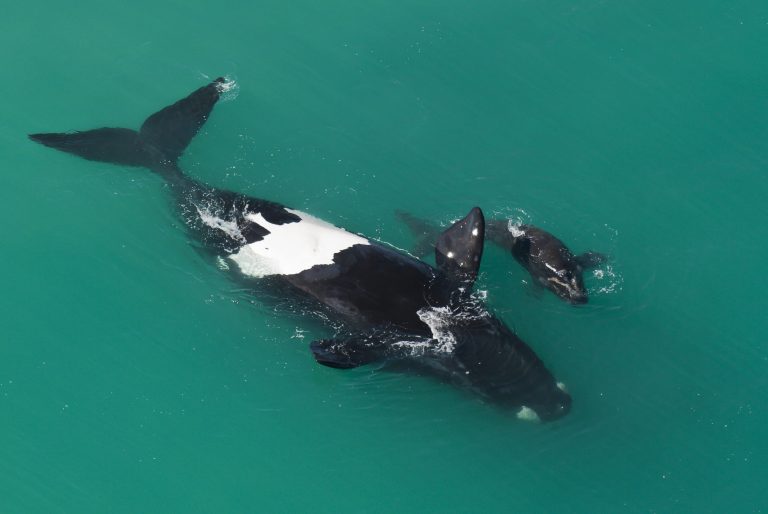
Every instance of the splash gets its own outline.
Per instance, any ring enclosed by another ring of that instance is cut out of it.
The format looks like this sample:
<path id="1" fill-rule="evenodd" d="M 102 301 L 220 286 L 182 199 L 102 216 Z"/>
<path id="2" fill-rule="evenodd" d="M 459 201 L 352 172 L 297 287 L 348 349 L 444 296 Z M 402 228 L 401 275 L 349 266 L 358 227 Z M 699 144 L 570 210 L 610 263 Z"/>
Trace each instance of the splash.
<path id="1" fill-rule="evenodd" d="M 223 83 L 219 83 L 215 86 L 219 92 L 221 96 L 220 97 L 222 101 L 229 101 L 234 100 L 238 96 L 240 87 L 236 80 L 227 76 L 224 77 L 225 81 Z"/>
<path id="2" fill-rule="evenodd" d="M 236 222 L 220 218 L 206 208 L 195 205 L 195 207 L 202 222 L 209 227 L 223 231 L 226 234 L 233 239 L 246 243 L 245 237 L 242 234 Z"/>
<path id="3" fill-rule="evenodd" d="M 599 286 L 594 292 L 598 294 L 611 294 L 619 292 L 623 289 L 623 278 L 617 273 L 612 265 L 608 264 L 603 267 L 595 269 L 592 272 L 593 279 L 600 281 Z"/>
<path id="4" fill-rule="evenodd" d="M 429 307 L 418 310 L 417 314 L 422 321 L 429 327 L 433 337 L 438 344 L 433 347 L 433 350 L 439 353 L 451 353 L 456 349 L 457 341 L 450 329 L 450 327 L 455 321 L 457 314 L 453 312 L 447 307 Z"/>
<path id="5" fill-rule="evenodd" d="M 393 343 L 393 346 L 399 349 L 406 350 L 410 356 L 416 357 L 425 355 L 426 354 L 433 349 L 431 341 L 419 340 L 403 340 Z"/>
<path id="6" fill-rule="evenodd" d="M 507 225 L 508 230 L 515 238 L 523 236 L 526 233 L 519 227 L 523 224 L 517 220 L 509 219 L 508 222 L 508 227 Z"/>

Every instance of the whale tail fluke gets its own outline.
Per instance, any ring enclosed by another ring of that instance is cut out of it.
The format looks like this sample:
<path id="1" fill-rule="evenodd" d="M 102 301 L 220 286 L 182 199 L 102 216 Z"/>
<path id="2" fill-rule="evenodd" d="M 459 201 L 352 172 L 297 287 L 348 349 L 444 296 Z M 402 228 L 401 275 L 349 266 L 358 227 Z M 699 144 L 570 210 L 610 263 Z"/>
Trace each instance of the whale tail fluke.
<path id="1" fill-rule="evenodd" d="M 179 158 L 185 149 L 207 120 L 225 85 L 225 79 L 220 77 L 209 84 L 198 89 L 185 98 L 153 114 L 146 119 L 139 131 L 139 135 L 142 140 L 160 150 L 165 158 L 174 164 Z"/>
<path id="2" fill-rule="evenodd" d="M 49 147 L 65 152 L 74 154 L 89 160 L 100 161 L 132 166 L 147 166 L 146 152 L 137 132 L 131 129 L 113 128 L 101 128 L 87 131 L 67 133 L 50 133 L 30 134 L 29 139 Z"/>
<path id="3" fill-rule="evenodd" d="M 100 128 L 81 132 L 61 133 L 47 133 L 29 134 L 30 139 L 46 146 L 77 155 L 85 159 L 131 166 L 142 166 L 157 170 L 170 168 L 175 169 L 178 159 L 208 118 L 225 85 L 225 79 L 218 78 L 209 84 L 200 88 L 181 100 L 149 116 L 138 131 L 122 128 Z"/>

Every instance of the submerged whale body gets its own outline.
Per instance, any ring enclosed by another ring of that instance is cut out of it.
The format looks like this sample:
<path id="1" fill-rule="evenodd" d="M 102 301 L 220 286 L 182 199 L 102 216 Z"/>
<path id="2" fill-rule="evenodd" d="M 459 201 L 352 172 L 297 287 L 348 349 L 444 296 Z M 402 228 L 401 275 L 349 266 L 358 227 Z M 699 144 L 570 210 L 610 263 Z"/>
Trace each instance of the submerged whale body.
<path id="1" fill-rule="evenodd" d="M 470 293 L 479 267 L 484 243 L 485 223 L 480 208 L 473 208 L 466 217 L 444 231 L 435 244 L 436 267 L 376 241 L 342 229 L 303 212 L 273 202 L 207 186 L 185 175 L 178 166 L 179 157 L 209 116 L 226 84 L 221 77 L 149 117 L 138 131 L 120 128 L 104 128 L 72 133 L 41 133 L 28 136 L 38 143 L 91 160 L 150 168 L 168 182 L 186 226 L 203 244 L 231 266 L 243 281 L 277 280 L 296 300 L 312 302 L 344 327 L 335 337 L 311 342 L 310 349 L 319 364 L 344 369 L 384 360 L 412 363 L 500 405 L 520 410 L 517 416 L 551 421 L 568 413 L 572 400 L 534 352 Z"/>

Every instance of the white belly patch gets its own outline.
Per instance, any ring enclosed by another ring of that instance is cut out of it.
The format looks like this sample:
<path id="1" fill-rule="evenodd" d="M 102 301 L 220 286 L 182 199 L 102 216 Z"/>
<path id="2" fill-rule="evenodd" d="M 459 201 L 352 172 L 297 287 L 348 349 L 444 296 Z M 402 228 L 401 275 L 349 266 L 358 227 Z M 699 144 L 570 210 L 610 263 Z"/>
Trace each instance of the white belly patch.
<path id="1" fill-rule="evenodd" d="M 262 277 L 270 275 L 290 275 L 299 273 L 317 265 L 332 264 L 334 255 L 354 245 L 370 245 L 368 240 L 300 211 L 285 209 L 300 217 L 301 221 L 278 225 L 267 222 L 260 213 L 247 214 L 246 218 L 271 232 L 260 241 L 245 245 L 228 257 L 236 263 L 243 274 L 255 277 Z"/>

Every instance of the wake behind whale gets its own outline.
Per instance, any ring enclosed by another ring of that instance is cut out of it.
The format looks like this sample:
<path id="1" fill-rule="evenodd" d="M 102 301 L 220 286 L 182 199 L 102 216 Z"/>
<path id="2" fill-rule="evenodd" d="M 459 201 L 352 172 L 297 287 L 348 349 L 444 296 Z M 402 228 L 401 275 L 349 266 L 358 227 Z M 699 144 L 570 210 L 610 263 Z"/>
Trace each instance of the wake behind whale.
<path id="1" fill-rule="evenodd" d="M 91 160 L 148 168 L 166 179 L 185 227 L 245 283 L 270 281 L 298 302 L 310 302 L 343 328 L 334 337 L 313 341 L 309 347 L 318 363 L 343 370 L 379 361 L 397 361 L 410 364 L 474 392 L 493 403 L 518 410 L 519 417 L 551 421 L 568 413 L 572 400 L 531 348 L 470 293 L 481 262 L 486 225 L 482 211 L 477 207 L 438 236 L 435 245 L 436 268 L 384 244 L 340 228 L 301 211 L 274 202 L 208 186 L 184 174 L 177 163 L 189 143 L 204 124 L 228 83 L 221 77 L 171 105 L 149 116 L 138 130 L 106 127 L 71 133 L 39 133 L 28 136 L 35 142 Z"/>

